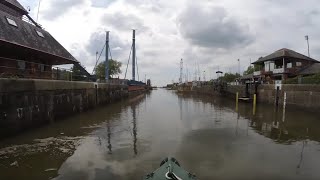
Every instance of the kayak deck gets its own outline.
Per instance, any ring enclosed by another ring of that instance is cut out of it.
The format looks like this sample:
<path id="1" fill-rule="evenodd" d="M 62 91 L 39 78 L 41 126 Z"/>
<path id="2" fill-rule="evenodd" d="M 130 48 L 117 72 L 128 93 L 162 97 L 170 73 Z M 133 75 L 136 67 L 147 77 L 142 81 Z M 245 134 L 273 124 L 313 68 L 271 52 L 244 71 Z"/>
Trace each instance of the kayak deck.
<path id="1" fill-rule="evenodd" d="M 166 159 L 162 161 L 159 168 L 153 172 L 145 176 L 143 180 L 187 180 L 196 180 L 196 176 L 188 172 L 182 168 L 180 166 L 179 162 L 174 158 L 166 158 Z"/>

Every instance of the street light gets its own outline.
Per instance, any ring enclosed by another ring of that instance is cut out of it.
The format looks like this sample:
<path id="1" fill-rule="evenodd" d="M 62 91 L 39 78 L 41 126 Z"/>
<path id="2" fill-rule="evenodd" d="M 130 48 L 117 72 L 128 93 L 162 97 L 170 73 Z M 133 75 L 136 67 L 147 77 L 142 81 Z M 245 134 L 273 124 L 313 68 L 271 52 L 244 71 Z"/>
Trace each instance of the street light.
<path id="1" fill-rule="evenodd" d="M 309 38 L 307 34 L 305 37 L 306 42 L 307 40 L 308 52 L 308 56 L 310 57 L 309 44 Z"/>
<path id="2" fill-rule="evenodd" d="M 238 70 L 239 76 L 241 76 L 240 73 L 240 59 L 238 59 Z"/>

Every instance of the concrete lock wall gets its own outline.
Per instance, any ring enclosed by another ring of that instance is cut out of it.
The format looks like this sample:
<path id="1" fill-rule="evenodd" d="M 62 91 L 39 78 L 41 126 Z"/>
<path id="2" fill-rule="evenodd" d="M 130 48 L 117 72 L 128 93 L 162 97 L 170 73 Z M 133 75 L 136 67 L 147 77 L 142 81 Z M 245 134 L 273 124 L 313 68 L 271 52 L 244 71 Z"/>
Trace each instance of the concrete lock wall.
<path id="1" fill-rule="evenodd" d="M 320 85 L 298 85 L 294 84 L 290 85 L 288 84 L 284 84 L 286 85 L 282 85 L 281 89 L 279 92 L 279 104 L 282 105 L 284 101 L 284 95 L 286 92 L 286 104 L 288 105 L 305 108 L 308 110 L 315 111 L 319 109 L 320 107 Z M 276 95 L 276 90 L 274 85 L 260 85 L 258 88 L 258 100 L 261 102 L 269 103 L 270 104 L 275 103 Z"/>
<path id="2" fill-rule="evenodd" d="M 306 110 L 313 111 L 318 111 L 320 108 L 320 85 L 309 85 L 287 84 L 283 84 L 280 89 L 278 93 L 278 104 L 282 107 L 284 100 L 284 95 L 286 92 L 286 106 L 293 106 L 301 108 Z M 260 103 L 271 104 L 275 104 L 277 96 L 277 92 L 276 88 L 274 84 L 266 84 L 262 85 L 257 85 L 257 102 Z M 246 95 L 246 85 L 228 85 L 226 89 L 226 93 L 227 97 L 231 98 L 235 98 L 238 91 L 239 93 L 239 97 L 242 97 Z M 191 91 L 202 94 L 215 95 L 220 95 L 214 88 L 213 86 L 204 86 L 200 87 L 194 87 Z M 249 94 L 252 96 L 255 91 L 255 86 L 250 86 L 252 87 L 248 87 Z"/>
<path id="3" fill-rule="evenodd" d="M 309 85 L 289 84 L 282 84 L 278 94 L 279 99 L 278 102 L 279 105 L 283 105 L 284 99 L 284 95 L 286 92 L 286 105 L 304 108 L 311 111 L 317 111 L 320 107 L 320 85 Z M 275 104 L 277 96 L 277 92 L 276 88 L 274 84 L 266 84 L 262 85 L 258 85 L 257 90 L 257 101 L 260 103 Z M 238 85 L 236 86 L 228 86 L 227 91 L 230 96 L 235 97 L 236 92 L 239 92 L 239 96 L 244 95 L 246 89 L 245 85 Z M 251 89 L 250 94 L 254 93 L 254 90 Z"/>
<path id="4" fill-rule="evenodd" d="M 10 79 L 0 79 L 0 138 L 2 137 L 11 135 L 23 130 L 51 122 L 63 117 L 80 112 L 85 111 L 98 105 L 112 102 L 128 95 L 128 87 L 125 85 L 110 85 L 101 83 L 83 82 L 58 81 L 48 80 Z"/>

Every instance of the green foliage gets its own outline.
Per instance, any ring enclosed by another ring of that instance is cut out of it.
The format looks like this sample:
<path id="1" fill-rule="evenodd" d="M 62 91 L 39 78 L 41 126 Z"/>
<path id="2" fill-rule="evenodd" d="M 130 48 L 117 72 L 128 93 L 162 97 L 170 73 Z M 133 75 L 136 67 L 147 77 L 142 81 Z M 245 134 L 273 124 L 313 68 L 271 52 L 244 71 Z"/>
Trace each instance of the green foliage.
<path id="1" fill-rule="evenodd" d="M 319 74 L 311 75 L 312 76 L 301 77 L 301 84 L 320 84 L 320 72 Z M 293 78 L 287 79 L 285 83 L 288 84 L 299 84 L 299 77 L 295 77 Z"/>
<path id="2" fill-rule="evenodd" d="M 253 66 L 249 66 L 245 72 L 244 70 L 244 75 L 253 74 L 253 73 L 255 70 Z"/>
<path id="3" fill-rule="evenodd" d="M 107 61 L 109 62 L 109 77 L 111 77 L 115 75 L 117 75 L 121 73 L 121 69 L 120 69 L 122 65 L 122 63 L 116 60 L 109 59 L 111 60 Z M 96 68 L 95 73 L 96 77 L 100 79 L 105 79 L 105 62 L 102 62 L 98 64 Z"/>
<path id="4" fill-rule="evenodd" d="M 87 80 L 87 77 L 84 75 L 83 74 L 77 65 L 73 65 L 72 69 L 71 67 L 72 75 L 72 80 L 75 81 L 83 81 Z"/>
<path id="5" fill-rule="evenodd" d="M 252 74 L 256 71 L 259 71 L 260 69 L 259 65 L 255 65 L 253 66 L 249 66 L 245 72 L 244 70 L 244 75 L 247 75 Z"/>
<path id="6" fill-rule="evenodd" d="M 227 82 L 231 82 L 235 81 L 235 79 L 240 77 L 240 74 L 238 73 L 234 74 L 230 73 L 225 73 L 224 76 L 219 77 L 219 81 L 220 80 Z"/>

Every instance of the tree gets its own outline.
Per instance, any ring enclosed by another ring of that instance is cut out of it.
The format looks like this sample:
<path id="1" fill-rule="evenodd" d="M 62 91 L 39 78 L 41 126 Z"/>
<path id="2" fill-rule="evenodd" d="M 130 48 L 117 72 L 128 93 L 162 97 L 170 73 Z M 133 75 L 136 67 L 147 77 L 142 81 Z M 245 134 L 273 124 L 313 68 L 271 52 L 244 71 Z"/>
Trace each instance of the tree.
<path id="1" fill-rule="evenodd" d="M 255 70 L 253 66 L 249 66 L 245 72 L 244 70 L 244 75 L 246 75 L 253 74 Z"/>
<path id="2" fill-rule="evenodd" d="M 116 60 L 109 59 L 111 60 L 108 61 L 109 65 L 109 77 L 114 77 L 112 76 L 117 75 L 121 73 L 121 69 L 120 69 L 122 65 L 122 63 Z M 95 70 L 95 74 L 97 78 L 101 79 L 105 79 L 105 62 L 102 62 L 98 64 Z"/>
<path id="3" fill-rule="evenodd" d="M 254 66 L 249 66 L 245 72 L 244 70 L 244 75 L 247 75 L 252 74 L 256 71 L 259 71 L 260 67 L 260 66 L 255 64 Z"/>
<path id="4" fill-rule="evenodd" d="M 78 65 L 73 65 L 72 69 L 71 67 L 72 76 L 72 80 L 77 81 L 83 81 L 87 79 L 88 78 L 84 75 L 83 74 L 80 69 Z"/>
<path id="5" fill-rule="evenodd" d="M 225 73 L 223 77 L 222 75 L 219 79 L 226 82 L 231 82 L 235 81 L 235 79 L 240 77 L 239 73 L 234 74 L 230 73 Z"/>

